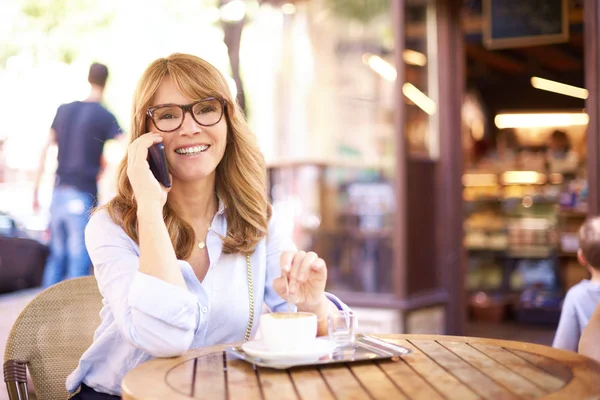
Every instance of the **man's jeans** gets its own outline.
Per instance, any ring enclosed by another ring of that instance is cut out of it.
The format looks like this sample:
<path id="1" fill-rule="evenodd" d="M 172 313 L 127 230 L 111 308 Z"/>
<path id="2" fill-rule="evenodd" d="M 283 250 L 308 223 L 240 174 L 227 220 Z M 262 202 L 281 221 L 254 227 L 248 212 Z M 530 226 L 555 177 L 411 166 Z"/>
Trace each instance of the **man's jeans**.
<path id="1" fill-rule="evenodd" d="M 56 186 L 53 192 L 50 214 L 50 253 L 44 271 L 42 286 L 45 288 L 55 284 L 62 280 L 89 274 L 91 262 L 85 246 L 84 231 L 89 218 L 89 213 L 93 203 L 93 199 L 88 193 L 82 192 L 73 187 L 67 186 Z"/>

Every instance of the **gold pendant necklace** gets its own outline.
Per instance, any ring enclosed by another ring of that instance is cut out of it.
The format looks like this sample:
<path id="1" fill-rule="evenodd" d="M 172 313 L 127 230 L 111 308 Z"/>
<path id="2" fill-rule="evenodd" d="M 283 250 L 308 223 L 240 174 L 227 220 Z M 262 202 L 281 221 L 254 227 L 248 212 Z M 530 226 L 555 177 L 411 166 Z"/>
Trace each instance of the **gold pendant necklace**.
<path id="1" fill-rule="evenodd" d="M 206 246 L 206 242 L 203 240 L 201 240 L 198 244 L 198 248 L 201 250 L 203 250 Z M 208 226 L 207 235 L 211 228 L 211 225 Z"/>

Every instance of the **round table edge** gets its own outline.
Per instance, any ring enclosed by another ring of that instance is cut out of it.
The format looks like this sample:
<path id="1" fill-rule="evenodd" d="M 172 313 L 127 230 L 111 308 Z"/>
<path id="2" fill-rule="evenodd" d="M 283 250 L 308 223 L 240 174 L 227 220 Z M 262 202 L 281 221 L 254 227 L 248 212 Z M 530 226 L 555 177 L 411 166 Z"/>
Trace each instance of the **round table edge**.
<path id="1" fill-rule="evenodd" d="M 420 334 L 373 334 L 372 336 L 390 340 L 420 340 L 444 342 L 456 342 L 489 345 L 537 354 L 567 364 L 572 370 L 573 376 L 585 382 L 597 382 L 600 371 L 600 363 L 590 358 L 580 354 L 539 344 L 506 340 L 461 336 Z M 156 358 L 141 364 L 128 372 L 124 377 L 121 384 L 123 400 L 143 400 L 135 397 L 134 393 L 145 392 L 144 388 L 140 388 L 136 383 L 142 381 L 145 375 L 158 373 L 165 374 L 174 367 L 186 361 L 204 355 L 223 351 L 242 343 L 223 344 L 189 350 L 181 356 L 170 358 Z M 169 392 L 168 395 L 174 400 L 180 400 L 189 399 L 189 397 Z"/>

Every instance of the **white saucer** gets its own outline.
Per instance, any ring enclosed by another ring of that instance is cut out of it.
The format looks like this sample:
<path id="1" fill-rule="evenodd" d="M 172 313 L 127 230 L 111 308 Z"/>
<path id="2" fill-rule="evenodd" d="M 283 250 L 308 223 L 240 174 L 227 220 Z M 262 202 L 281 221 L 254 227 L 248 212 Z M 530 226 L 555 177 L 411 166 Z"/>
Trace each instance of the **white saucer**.
<path id="1" fill-rule="evenodd" d="M 242 350 L 251 357 L 255 357 L 269 361 L 312 361 L 329 354 L 334 351 L 336 347 L 335 343 L 324 338 L 315 338 L 312 342 L 303 348 L 291 351 L 275 351 L 267 347 L 264 341 L 258 340 L 247 342 L 242 345 Z"/>

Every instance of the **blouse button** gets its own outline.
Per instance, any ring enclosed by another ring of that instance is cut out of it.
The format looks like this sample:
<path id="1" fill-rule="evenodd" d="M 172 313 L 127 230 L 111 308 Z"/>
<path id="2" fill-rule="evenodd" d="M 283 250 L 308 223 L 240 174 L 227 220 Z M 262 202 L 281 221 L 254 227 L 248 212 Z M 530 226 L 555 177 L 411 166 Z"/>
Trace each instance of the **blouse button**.
<path id="1" fill-rule="evenodd" d="M 208 308 L 205 306 L 203 307 L 202 308 L 202 312 L 204 313 L 208 312 Z"/>

